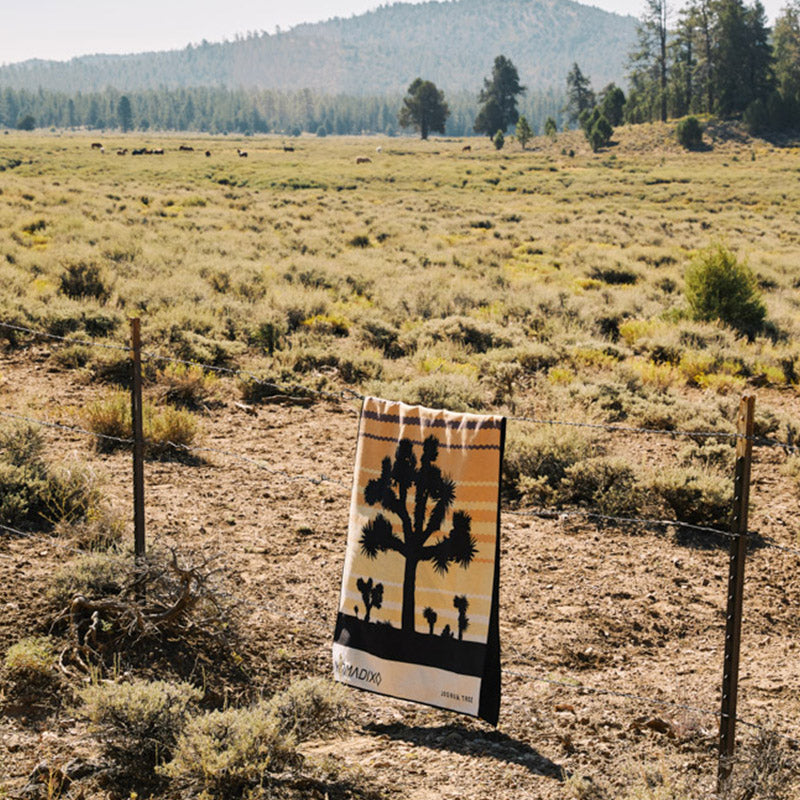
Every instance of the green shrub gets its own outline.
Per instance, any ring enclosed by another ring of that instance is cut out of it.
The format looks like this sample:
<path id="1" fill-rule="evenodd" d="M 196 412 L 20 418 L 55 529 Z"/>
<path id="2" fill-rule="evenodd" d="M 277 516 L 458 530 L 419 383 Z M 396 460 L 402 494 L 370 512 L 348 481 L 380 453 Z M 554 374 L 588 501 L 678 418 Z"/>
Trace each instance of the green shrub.
<path id="1" fill-rule="evenodd" d="M 502 130 L 498 130 L 493 137 L 492 141 L 496 150 L 501 150 L 504 146 L 505 142 L 505 138 L 504 134 Z"/>
<path id="2" fill-rule="evenodd" d="M 129 580 L 131 571 L 131 558 L 120 553 L 106 552 L 91 552 L 76 557 L 55 570 L 48 583 L 47 592 L 48 600 L 59 609 L 66 607 L 75 596 L 82 595 L 89 599 L 95 599 L 118 594 Z"/>
<path id="3" fill-rule="evenodd" d="M 340 728 L 347 717 L 346 694 L 342 686 L 318 679 L 305 679 L 293 684 L 285 691 L 248 709 L 230 709 L 210 712 L 190 720 L 178 741 L 174 759 L 161 770 L 163 774 L 182 782 L 227 797 L 269 781 L 270 777 L 299 767 L 303 760 L 296 748 L 298 743 L 310 737 L 332 732 Z"/>
<path id="4" fill-rule="evenodd" d="M 197 365 L 170 364 L 158 370 L 156 378 L 158 383 L 161 397 L 164 401 L 172 405 L 192 410 L 207 408 L 216 402 L 219 381 L 216 376 L 208 373 L 201 367 Z"/>
<path id="5" fill-rule="evenodd" d="M 679 143 L 687 150 L 698 150 L 702 145 L 702 141 L 703 127 L 697 118 L 692 115 L 679 121 L 676 127 L 676 135 Z"/>
<path id="6" fill-rule="evenodd" d="M 103 302 L 111 295 L 111 287 L 104 271 L 98 264 L 81 260 L 66 265 L 64 271 L 60 277 L 60 288 L 64 294 L 73 299 L 94 298 Z"/>
<path id="7" fill-rule="evenodd" d="M 189 447 L 194 443 L 197 432 L 197 417 L 187 410 L 170 407 L 158 407 L 145 400 L 143 404 L 143 433 L 145 441 L 145 455 L 151 458 L 179 457 L 184 452 L 182 448 Z M 129 440 L 133 436 L 130 398 L 125 392 L 115 392 L 107 397 L 90 404 L 86 411 L 87 424 L 90 430 L 104 438 L 98 438 L 97 446 L 100 451 L 107 452 L 123 447 L 130 447 L 130 443 L 115 439 Z"/>
<path id="8" fill-rule="evenodd" d="M 613 516 L 625 516 L 640 512 L 644 497 L 635 472 L 627 459 L 599 456 L 578 462 L 566 468 L 558 493 L 562 502 L 570 502 L 588 506 L 601 514 Z"/>
<path id="9" fill-rule="evenodd" d="M 484 353 L 491 349 L 509 347 L 514 344 L 504 329 L 493 323 L 480 321 L 467 316 L 450 316 L 443 319 L 428 320 L 423 326 L 403 336 L 402 343 L 404 349 L 423 349 L 439 342 L 448 341 L 459 345 L 472 352 Z"/>
<path id="10" fill-rule="evenodd" d="M 75 463 L 66 463 L 54 466 L 48 463 L 43 456 L 43 443 L 40 431 L 32 426 L 22 425 L 0 429 L 0 523 L 12 526 L 31 526 L 49 529 L 59 521 L 74 522 L 90 518 L 100 507 L 102 497 L 96 476 L 88 467 Z"/>
<path id="11" fill-rule="evenodd" d="M 0 693 L 0 702 L 5 695 L 6 702 L 24 704 L 29 707 L 35 704 L 40 704 L 52 697 L 62 682 L 59 674 L 55 667 L 56 661 L 56 650 L 54 641 L 50 637 L 40 636 L 32 636 L 23 639 L 10 646 L 5 655 L 0 670 L 0 681 L 3 689 Z"/>
<path id="12" fill-rule="evenodd" d="M 652 482 L 652 490 L 655 496 L 660 498 L 672 512 L 676 520 L 691 524 L 726 529 L 729 523 L 732 509 L 732 480 L 695 468 L 669 468 L 661 472 Z"/>
<path id="13" fill-rule="evenodd" d="M 364 390 L 368 394 L 385 397 L 411 404 L 419 404 L 427 407 L 455 411 L 478 411 L 485 407 L 485 400 L 479 384 L 473 379 L 465 375 L 455 374 L 443 375 L 431 374 L 410 380 L 385 382 L 377 381 L 368 383 Z"/>
<path id="14" fill-rule="evenodd" d="M 268 702 L 269 709 L 279 721 L 281 731 L 293 735 L 300 741 L 324 734 L 331 733 L 345 725 L 349 717 L 349 708 L 347 704 L 347 690 L 341 685 L 322 678 L 306 678 L 294 682 L 285 690 L 274 695 Z"/>
<path id="15" fill-rule="evenodd" d="M 187 721 L 191 709 L 201 699 L 203 692 L 187 683 L 176 682 L 135 680 L 129 683 L 111 682 L 90 685 L 78 693 L 84 705 L 82 711 L 91 723 L 94 730 L 99 733 L 104 750 L 123 772 L 147 782 L 154 780 L 156 767 L 170 758 L 177 739 Z"/>
<path id="16" fill-rule="evenodd" d="M 706 321 L 719 320 L 745 335 L 752 340 L 763 327 L 766 314 L 766 309 L 761 299 L 755 276 L 746 264 L 740 263 L 733 254 L 720 243 L 700 252 L 687 268 L 685 276 L 685 288 L 686 296 L 695 319 Z"/>
<path id="17" fill-rule="evenodd" d="M 19 681 L 19 680 L 38 682 L 50 675 L 54 668 L 56 654 L 53 640 L 48 637 L 34 636 L 24 638 L 9 647 L 3 659 L 3 669 L 4 677 Z"/>
<path id="18" fill-rule="evenodd" d="M 596 444 L 581 433 L 574 430 L 543 426 L 527 430 L 512 430 L 508 435 L 502 470 L 503 491 L 511 499 L 540 503 L 557 502 L 561 483 L 571 466 L 596 454 Z"/>

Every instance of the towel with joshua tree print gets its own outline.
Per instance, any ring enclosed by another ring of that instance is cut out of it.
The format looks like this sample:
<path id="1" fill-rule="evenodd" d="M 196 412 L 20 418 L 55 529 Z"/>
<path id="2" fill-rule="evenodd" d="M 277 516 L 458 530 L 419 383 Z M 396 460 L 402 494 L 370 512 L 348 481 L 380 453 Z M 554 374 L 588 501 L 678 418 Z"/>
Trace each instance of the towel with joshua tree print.
<path id="1" fill-rule="evenodd" d="M 506 425 L 502 417 L 449 412 L 366 397 L 361 413 L 345 562 L 333 648 L 334 673 L 336 680 L 364 689 L 476 716 L 497 725 L 500 697 L 500 663 L 498 618 L 500 473 Z"/>

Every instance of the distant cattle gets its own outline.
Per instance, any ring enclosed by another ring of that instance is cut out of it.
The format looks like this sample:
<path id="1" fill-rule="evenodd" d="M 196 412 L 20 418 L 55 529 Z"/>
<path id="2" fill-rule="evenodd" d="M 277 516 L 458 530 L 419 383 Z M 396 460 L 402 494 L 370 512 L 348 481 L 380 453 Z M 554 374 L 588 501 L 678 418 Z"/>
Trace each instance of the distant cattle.
<path id="1" fill-rule="evenodd" d="M 163 155 L 164 153 L 164 149 L 162 148 L 157 148 L 150 151 L 153 154 L 159 155 Z"/>
<path id="2" fill-rule="evenodd" d="M 135 156 L 141 155 L 146 153 L 147 152 L 145 148 L 134 148 L 131 152 L 132 155 Z"/>
<path id="3" fill-rule="evenodd" d="M 239 157 L 248 157 L 248 153 L 247 152 L 237 148 L 237 153 Z"/>
<path id="4" fill-rule="evenodd" d="M 205 156 L 208 157 L 212 156 L 211 155 L 211 151 L 207 150 L 205 152 Z"/>
<path id="5" fill-rule="evenodd" d="M 102 149 L 103 147 L 102 143 L 98 142 L 92 142 L 91 145 L 91 149 Z"/>
<path id="6" fill-rule="evenodd" d="M 359 164 L 372 163 L 372 160 L 368 157 L 364 156 L 360 156 L 356 158 L 356 164 Z"/>
<path id="7" fill-rule="evenodd" d="M 283 146 L 283 150 L 286 152 L 294 152 L 295 148 L 292 146 Z"/>
<path id="8" fill-rule="evenodd" d="M 467 152 L 471 151 L 471 145 L 465 145 L 462 149 L 463 152 Z"/>
<path id="9" fill-rule="evenodd" d="M 379 146 L 377 147 L 376 148 L 376 153 L 380 153 L 382 152 L 382 148 L 383 147 Z"/>
<path id="10" fill-rule="evenodd" d="M 124 148 L 116 151 L 117 155 L 122 156 L 126 155 L 128 151 L 128 148 Z"/>
<path id="11" fill-rule="evenodd" d="M 184 145 L 183 144 L 178 147 L 179 151 L 193 152 L 194 148 L 190 146 Z"/>

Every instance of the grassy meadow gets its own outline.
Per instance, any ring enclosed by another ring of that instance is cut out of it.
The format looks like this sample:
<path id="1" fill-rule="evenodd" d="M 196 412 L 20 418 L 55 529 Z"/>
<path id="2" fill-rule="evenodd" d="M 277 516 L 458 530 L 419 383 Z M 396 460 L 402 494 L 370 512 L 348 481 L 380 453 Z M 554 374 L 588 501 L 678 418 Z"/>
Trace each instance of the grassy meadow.
<path id="1" fill-rule="evenodd" d="M 167 461 L 212 430 L 214 446 L 271 458 L 289 476 L 324 472 L 347 479 L 354 417 L 327 423 L 342 440 L 333 448 L 307 405 L 314 392 L 346 389 L 432 406 L 529 418 L 509 423 L 504 473 L 504 509 L 558 508 L 726 526 L 730 515 L 734 451 L 731 438 L 634 436 L 606 430 L 529 424 L 531 419 L 733 434 L 740 394 L 757 391 L 756 432 L 785 444 L 796 445 L 800 351 L 800 206 L 797 202 L 800 148 L 749 138 L 732 127 L 710 125 L 703 152 L 685 152 L 668 125 L 619 128 L 610 147 L 595 155 L 577 131 L 497 150 L 485 139 L 219 137 L 49 132 L 0 134 L 0 321 L 66 338 L 59 344 L 0 326 L 0 403 L 4 410 L 81 425 L 115 438 L 130 436 L 127 352 L 84 344 L 128 344 L 128 317 L 141 317 L 144 351 L 256 375 L 275 387 L 190 366 L 146 360 L 145 422 L 149 459 Z M 517 656 L 531 653 L 540 674 L 684 700 L 659 682 L 685 663 L 690 705 L 715 708 L 722 638 L 723 542 L 639 537 L 630 549 L 628 528 L 607 529 L 609 553 L 596 545 L 602 525 L 587 521 L 583 538 L 554 514 L 537 529 L 503 511 L 509 547 L 503 634 Z M 236 583 L 236 592 L 274 590 L 279 605 L 311 602 L 311 593 L 297 590 L 313 575 L 333 597 L 339 576 L 316 560 L 295 576 L 302 559 L 333 551 L 347 511 L 328 486 L 286 493 L 268 477 L 224 470 L 203 455 L 192 462 L 148 465 L 149 510 L 164 535 L 191 528 L 198 551 L 223 542 L 236 568 L 257 578 Z M 86 553 L 67 563 L 58 598 L 101 597 L 118 578 L 129 466 L 113 440 L 82 440 L 84 463 L 71 471 L 51 466 L 45 436 L 0 420 L 0 524 L 61 537 Z M 752 598 L 770 610 L 757 618 L 761 639 L 746 661 L 758 680 L 792 660 L 797 621 L 793 555 L 765 549 Z M 686 291 L 693 263 L 720 246 L 752 271 L 765 318 L 746 331 L 737 320 L 697 319 Z M 575 714 L 572 731 L 585 723 L 572 704 L 555 706 L 518 685 L 508 730 L 518 740 L 542 743 L 622 786 L 611 752 L 597 756 L 595 730 L 585 743 L 560 732 L 563 718 Z M 769 448 L 756 459 L 751 527 L 789 549 L 800 544 L 796 515 L 800 458 Z M 265 662 L 241 679 L 229 654 L 210 661 L 233 664 L 217 681 L 246 686 L 234 700 L 253 699 L 285 677 L 329 669 L 328 650 L 290 659 L 274 674 L 284 641 L 260 618 L 244 634 L 277 637 L 246 646 Z M 174 740 L 197 701 L 193 687 L 145 686 L 174 711 L 166 745 L 208 754 L 230 697 L 215 683 L 180 743 Z M 701 737 L 693 726 L 662 746 L 672 771 L 694 787 L 696 763 L 715 760 L 713 722 Z M 606 794 L 564 770 L 546 798 L 689 798 L 665 779 Z M 788 731 L 798 706 L 790 678 L 777 687 L 746 684 L 755 704 L 743 713 Z M 263 770 L 280 772 L 297 759 L 275 702 L 261 719 L 283 759 Z M 614 718 L 619 754 L 654 766 L 656 750 L 640 750 L 627 711 Z M 544 568 L 568 595 L 587 596 L 586 607 L 555 606 L 539 576 L 518 595 L 510 589 Z M 252 436 L 253 407 L 277 391 L 287 402 Z M 245 752 L 239 777 L 215 796 L 238 796 L 258 783 Z M 134 663 L 137 649 L 121 636 L 103 656 L 111 677 L 122 652 Z M 189 589 L 184 579 L 162 587 L 166 566 L 153 570 L 156 598 Z M 82 699 L 102 723 L 109 698 L 89 686 Z M 637 585 L 628 593 L 600 594 L 594 582 L 620 578 Z M 197 781 L 195 760 L 172 761 L 173 779 Z M 170 642 L 183 641 L 191 626 L 180 620 L 160 633 Z M 64 397 L 40 391 L 52 374 L 59 386 L 81 386 Z M 116 473 L 106 493 L 93 480 L 94 466 Z M 169 775 L 154 770 L 147 765 L 155 797 Z M 600 697 L 591 720 L 614 716 Z M 138 147 L 163 148 L 164 154 L 131 155 Z M 8 639 L 19 634 L 10 620 L 0 631 Z M 84 648 L 85 666 L 105 668 Z M 322 688 L 304 687 L 310 706 Z M 338 725 L 338 698 L 326 700 Z M 51 673 L 54 654 L 39 658 Z M 609 602 L 607 619 L 594 603 Z M 548 645 L 549 629 L 564 642 Z M 180 679 L 199 681 L 193 668 Z"/>

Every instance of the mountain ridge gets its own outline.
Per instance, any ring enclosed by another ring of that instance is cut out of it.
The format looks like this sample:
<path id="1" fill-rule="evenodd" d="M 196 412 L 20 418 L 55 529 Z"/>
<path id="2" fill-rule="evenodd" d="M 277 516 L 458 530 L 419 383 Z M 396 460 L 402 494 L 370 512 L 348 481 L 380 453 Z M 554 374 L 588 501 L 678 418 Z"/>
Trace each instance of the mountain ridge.
<path id="1" fill-rule="evenodd" d="M 575 60 L 598 88 L 611 81 L 623 83 L 627 55 L 635 41 L 635 19 L 566 0 L 433 0 L 421 4 L 394 3 L 348 18 L 337 17 L 321 22 L 299 24 L 284 32 L 251 34 L 231 41 L 201 43 L 176 50 L 117 55 L 96 53 L 61 62 L 34 59 L 0 67 L 0 87 L 35 90 L 41 88 L 62 91 L 96 91 L 111 86 L 122 91 L 137 91 L 165 87 L 216 86 L 289 90 L 308 89 L 335 94 L 379 94 L 403 91 L 414 78 L 422 75 L 446 91 L 475 90 L 490 71 L 494 57 L 502 52 L 516 64 L 523 84 L 535 91 L 564 86 L 567 70 Z"/>

